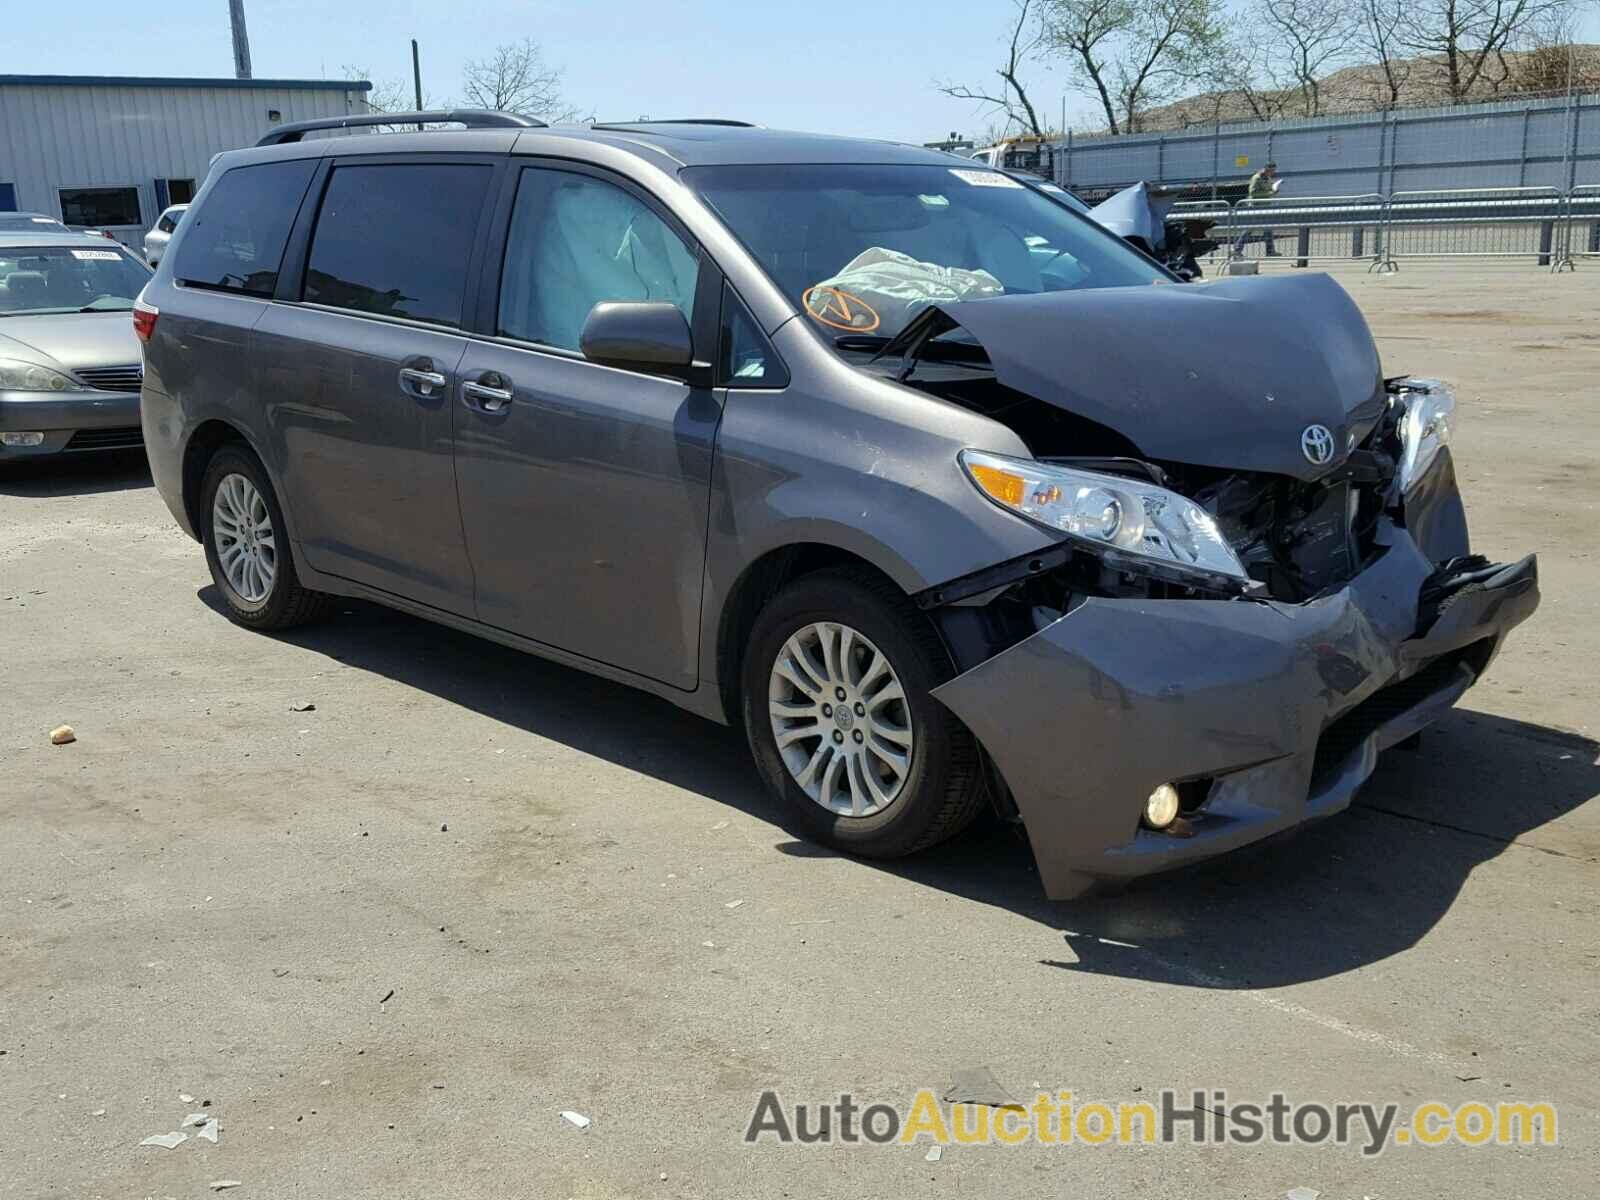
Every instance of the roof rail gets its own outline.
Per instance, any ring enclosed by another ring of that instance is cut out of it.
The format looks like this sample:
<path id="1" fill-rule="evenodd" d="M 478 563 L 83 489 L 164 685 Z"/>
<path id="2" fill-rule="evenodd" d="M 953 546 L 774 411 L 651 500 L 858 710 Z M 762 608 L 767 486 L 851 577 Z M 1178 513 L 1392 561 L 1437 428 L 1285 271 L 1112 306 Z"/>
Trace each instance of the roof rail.
<path id="1" fill-rule="evenodd" d="M 460 124 L 472 128 L 546 128 L 546 122 L 508 112 L 476 109 L 456 109 L 407 112 L 385 113 L 372 112 L 354 115 L 294 122 L 275 127 L 257 141 L 257 147 L 299 142 L 306 133 L 321 130 L 395 125 Z"/>
<path id="2" fill-rule="evenodd" d="M 605 129 L 668 124 L 680 124 L 746 128 L 760 128 L 756 123 L 735 119 L 709 117 L 705 118 L 643 119 L 632 121 L 596 122 L 591 128 Z"/>

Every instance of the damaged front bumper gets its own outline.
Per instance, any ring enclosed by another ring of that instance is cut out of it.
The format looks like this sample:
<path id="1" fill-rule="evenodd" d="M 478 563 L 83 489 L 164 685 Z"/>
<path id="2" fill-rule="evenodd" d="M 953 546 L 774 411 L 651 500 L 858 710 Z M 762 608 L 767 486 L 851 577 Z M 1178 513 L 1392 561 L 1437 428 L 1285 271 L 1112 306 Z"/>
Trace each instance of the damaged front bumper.
<path id="1" fill-rule="evenodd" d="M 1337 593 L 1302 604 L 1245 600 L 1085 598 L 1063 617 L 933 691 L 984 745 L 1015 799 L 1049 897 L 1070 898 L 1097 881 L 1130 878 L 1202 860 L 1344 809 L 1374 769 L 1377 753 L 1418 731 L 1446 711 L 1484 671 L 1508 631 L 1532 613 L 1540 600 L 1533 556 L 1486 574 L 1480 563 L 1461 571 L 1461 587 L 1440 573 L 1407 530 L 1383 520 L 1381 556 Z M 1184 792 L 1204 798 L 1179 824 L 1183 835 L 1140 827 L 1145 800 L 1161 783 L 1202 781 Z"/>

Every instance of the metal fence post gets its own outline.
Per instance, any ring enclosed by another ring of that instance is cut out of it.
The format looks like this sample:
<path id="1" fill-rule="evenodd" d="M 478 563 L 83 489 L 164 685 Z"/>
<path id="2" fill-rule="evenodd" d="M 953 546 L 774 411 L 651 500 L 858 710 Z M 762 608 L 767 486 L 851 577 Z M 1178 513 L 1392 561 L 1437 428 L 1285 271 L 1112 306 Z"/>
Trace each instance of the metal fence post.
<path id="1" fill-rule="evenodd" d="M 1166 138 L 1164 134 L 1158 139 L 1157 180 L 1158 184 L 1164 182 L 1164 166 Z"/>
<path id="2" fill-rule="evenodd" d="M 1213 165 L 1211 183 L 1211 200 L 1216 201 L 1218 194 L 1218 179 L 1220 168 L 1220 115 L 1214 125 L 1213 156 Z"/>
<path id="3" fill-rule="evenodd" d="M 1528 155 L 1528 144 L 1529 128 L 1532 110 L 1531 108 L 1524 108 L 1521 135 L 1521 146 L 1519 158 L 1519 171 L 1518 186 L 1525 186 Z"/>

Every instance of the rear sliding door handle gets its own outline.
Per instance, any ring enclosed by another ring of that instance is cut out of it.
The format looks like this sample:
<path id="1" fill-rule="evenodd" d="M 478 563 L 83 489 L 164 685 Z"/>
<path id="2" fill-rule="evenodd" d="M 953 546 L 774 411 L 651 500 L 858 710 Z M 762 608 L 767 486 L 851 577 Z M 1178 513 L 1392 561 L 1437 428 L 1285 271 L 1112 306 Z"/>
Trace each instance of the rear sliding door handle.
<path id="1" fill-rule="evenodd" d="M 429 398 L 434 390 L 444 388 L 447 382 L 445 375 L 436 371 L 407 367 L 400 369 L 399 376 L 403 383 L 409 384 L 416 389 L 417 394 Z"/>
<path id="2" fill-rule="evenodd" d="M 470 406 L 487 413 L 500 413 L 513 401 L 514 393 L 510 388 L 497 387 L 481 382 L 465 381 L 461 388 L 464 401 Z"/>

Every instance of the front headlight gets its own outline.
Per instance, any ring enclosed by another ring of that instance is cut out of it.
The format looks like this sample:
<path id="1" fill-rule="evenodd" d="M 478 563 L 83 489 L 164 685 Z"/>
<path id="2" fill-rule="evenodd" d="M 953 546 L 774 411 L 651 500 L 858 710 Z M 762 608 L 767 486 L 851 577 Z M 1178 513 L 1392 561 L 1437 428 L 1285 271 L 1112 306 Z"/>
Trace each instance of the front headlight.
<path id="1" fill-rule="evenodd" d="M 55 392 L 81 389 L 81 385 L 66 375 L 52 369 L 18 360 L 0 358 L 0 390 L 40 392 Z"/>
<path id="2" fill-rule="evenodd" d="M 1399 470 L 1402 491 L 1407 491 L 1426 473 L 1442 448 L 1449 443 L 1456 399 L 1450 389 L 1438 380 L 1426 379 L 1408 379 L 1402 386 L 1406 408 L 1400 431 L 1403 450 Z"/>
<path id="3" fill-rule="evenodd" d="M 1249 576 L 1208 512 L 1184 497 L 1154 484 L 1118 476 L 968 450 L 959 455 L 963 467 L 980 490 L 994 502 L 1037 523 L 1099 548 L 1114 550 L 1169 567 L 1247 580 Z"/>

